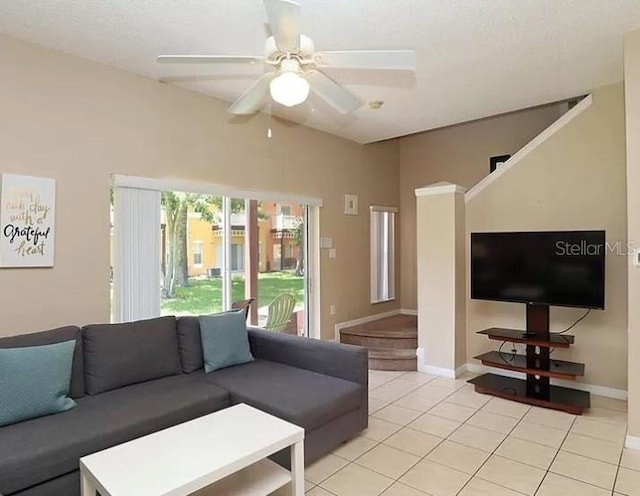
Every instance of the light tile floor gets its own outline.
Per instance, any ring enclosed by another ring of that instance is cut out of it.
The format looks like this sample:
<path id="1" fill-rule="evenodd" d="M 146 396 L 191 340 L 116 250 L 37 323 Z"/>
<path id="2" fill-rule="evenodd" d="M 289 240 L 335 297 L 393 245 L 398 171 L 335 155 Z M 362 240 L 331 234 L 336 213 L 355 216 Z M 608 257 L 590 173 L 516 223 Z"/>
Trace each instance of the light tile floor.
<path id="1" fill-rule="evenodd" d="M 592 396 L 592 409 L 583 416 L 576 416 L 477 394 L 465 379 L 454 380 L 418 373 L 370 371 L 370 428 L 306 469 L 307 495 L 316 496 L 640 496 L 640 453 L 623 449 L 627 417 L 627 402 Z"/>

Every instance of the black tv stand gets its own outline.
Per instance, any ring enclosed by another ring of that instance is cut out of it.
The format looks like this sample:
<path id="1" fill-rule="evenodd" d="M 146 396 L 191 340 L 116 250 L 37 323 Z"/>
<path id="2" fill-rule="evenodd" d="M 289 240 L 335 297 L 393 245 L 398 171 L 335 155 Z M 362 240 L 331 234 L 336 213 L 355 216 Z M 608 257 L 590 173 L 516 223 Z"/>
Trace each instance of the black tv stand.
<path id="1" fill-rule="evenodd" d="M 477 392 L 496 396 L 525 403 L 563 411 L 578 415 L 590 407 L 590 396 L 588 392 L 551 385 L 550 378 L 573 380 L 578 376 L 584 376 L 584 364 L 551 359 L 550 348 L 567 348 L 574 343 L 574 336 L 549 332 L 549 305 L 526 304 L 526 330 L 494 328 L 487 329 L 477 332 L 495 340 L 526 344 L 526 355 L 512 355 L 493 351 L 474 357 L 487 366 L 519 372 L 526 374 L 526 380 L 492 374 L 484 374 L 468 381 L 474 385 Z"/>

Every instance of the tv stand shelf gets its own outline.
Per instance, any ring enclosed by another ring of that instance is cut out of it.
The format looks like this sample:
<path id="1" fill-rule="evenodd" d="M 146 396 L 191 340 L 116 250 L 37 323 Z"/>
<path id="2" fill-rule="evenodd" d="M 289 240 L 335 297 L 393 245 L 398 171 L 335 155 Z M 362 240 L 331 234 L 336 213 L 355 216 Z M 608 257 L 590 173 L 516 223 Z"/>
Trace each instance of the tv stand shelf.
<path id="1" fill-rule="evenodd" d="M 492 351 L 473 358 L 481 360 L 482 364 L 492 367 L 549 377 L 568 380 L 575 380 L 576 376 L 584 376 L 585 364 L 573 362 L 557 360 L 550 360 L 549 370 L 545 369 L 542 364 L 538 363 L 536 367 L 527 367 L 527 356 L 518 354 L 514 355 L 507 353 L 500 353 L 496 351 Z"/>
<path id="2" fill-rule="evenodd" d="M 525 403 L 563 411 L 578 415 L 590 407 L 590 396 L 588 392 L 558 386 L 550 384 L 550 378 L 572 380 L 584 375 L 585 366 L 581 363 L 550 359 L 551 348 L 568 348 L 575 342 L 575 336 L 549 332 L 549 305 L 526 304 L 526 330 L 491 328 L 477 332 L 493 340 L 526 344 L 526 355 L 503 353 L 492 351 L 474 357 L 484 365 L 492 367 L 526 374 L 526 379 L 520 379 L 493 374 L 485 374 L 468 381 L 474 385 L 477 392 Z"/>
<path id="3" fill-rule="evenodd" d="M 502 376 L 488 373 L 470 380 L 475 386 L 476 392 L 488 394 L 511 400 L 542 407 L 564 411 L 576 415 L 581 415 L 590 405 L 590 396 L 588 392 L 551 385 L 549 387 L 548 394 L 540 395 L 532 395 L 528 389 L 526 380 Z"/>
<path id="4" fill-rule="evenodd" d="M 556 333 L 548 333 L 548 335 L 543 337 L 535 334 L 528 334 L 523 330 L 500 328 L 490 328 L 476 333 L 487 335 L 489 339 L 502 341 L 506 341 L 530 345 L 554 348 L 568 348 L 573 344 L 575 339 L 573 335 L 569 335 Z"/>

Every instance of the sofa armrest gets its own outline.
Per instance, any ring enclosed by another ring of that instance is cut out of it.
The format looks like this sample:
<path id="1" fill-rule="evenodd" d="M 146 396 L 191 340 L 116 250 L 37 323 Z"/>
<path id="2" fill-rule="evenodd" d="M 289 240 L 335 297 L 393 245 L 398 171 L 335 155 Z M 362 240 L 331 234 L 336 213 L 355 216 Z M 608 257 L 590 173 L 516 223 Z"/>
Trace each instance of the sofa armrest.
<path id="1" fill-rule="evenodd" d="M 249 327 L 249 338 L 252 355 L 257 358 L 276 362 L 353 382 L 368 387 L 368 350 L 362 347 L 337 343 L 267 331 Z"/>

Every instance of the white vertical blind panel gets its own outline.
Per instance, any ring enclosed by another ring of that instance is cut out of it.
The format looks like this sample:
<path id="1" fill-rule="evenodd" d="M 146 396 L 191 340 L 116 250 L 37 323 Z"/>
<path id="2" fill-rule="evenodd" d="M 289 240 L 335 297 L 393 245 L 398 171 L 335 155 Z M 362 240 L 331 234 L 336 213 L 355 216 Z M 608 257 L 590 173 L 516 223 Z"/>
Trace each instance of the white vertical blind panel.
<path id="1" fill-rule="evenodd" d="M 222 262 L 223 286 L 223 309 L 226 311 L 231 309 L 232 301 L 232 275 L 231 252 L 232 233 L 231 214 L 231 197 L 223 197 L 223 258 Z"/>
<path id="2" fill-rule="evenodd" d="M 161 219 L 161 193 L 157 191 L 120 187 L 116 187 L 114 193 L 114 230 L 116 238 L 114 264 L 114 301 L 116 306 L 114 316 L 116 321 L 123 322 L 156 317 L 160 315 Z"/>

